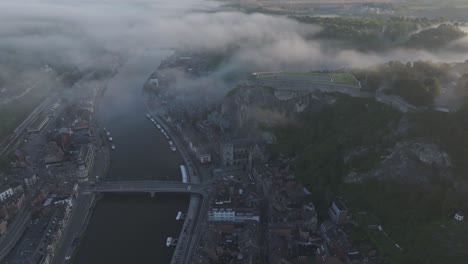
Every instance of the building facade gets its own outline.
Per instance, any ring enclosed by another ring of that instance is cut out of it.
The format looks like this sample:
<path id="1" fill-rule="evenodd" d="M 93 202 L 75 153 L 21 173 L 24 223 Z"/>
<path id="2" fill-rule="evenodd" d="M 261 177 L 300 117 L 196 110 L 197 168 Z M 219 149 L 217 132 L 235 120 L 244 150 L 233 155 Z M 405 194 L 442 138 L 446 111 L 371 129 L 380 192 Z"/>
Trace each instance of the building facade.
<path id="1" fill-rule="evenodd" d="M 254 221 L 259 222 L 259 216 L 256 212 L 248 210 L 228 208 L 212 208 L 209 212 L 208 216 L 208 220 L 211 221 L 217 222 L 221 221 L 232 222 L 237 222 Z"/>
<path id="2" fill-rule="evenodd" d="M 463 221 L 464 219 L 464 214 L 462 212 L 458 212 L 454 215 L 454 219 L 458 221 Z"/>
<path id="3" fill-rule="evenodd" d="M 8 198 L 13 196 L 14 194 L 13 188 L 12 188 L 9 186 L 2 186 L 4 187 L 0 187 L 0 201 L 2 201 L 2 202 L 8 199 Z"/>
<path id="4" fill-rule="evenodd" d="M 224 167 L 237 167 L 252 168 L 253 161 L 264 161 L 265 158 L 261 147 L 253 141 L 248 139 L 236 139 L 227 141 L 221 143 L 220 148 L 221 162 Z"/>
<path id="5" fill-rule="evenodd" d="M 80 150 L 78 157 L 77 164 L 78 168 L 77 173 L 77 181 L 80 183 L 86 182 L 89 180 L 89 176 L 90 172 L 92 169 L 94 164 L 95 154 L 94 148 L 92 144 L 86 144 L 81 147 Z"/>
<path id="6" fill-rule="evenodd" d="M 328 212 L 330 218 L 333 223 L 337 225 L 341 225 L 346 223 L 348 210 L 344 203 L 344 202 L 339 199 L 336 199 L 332 204 Z"/>

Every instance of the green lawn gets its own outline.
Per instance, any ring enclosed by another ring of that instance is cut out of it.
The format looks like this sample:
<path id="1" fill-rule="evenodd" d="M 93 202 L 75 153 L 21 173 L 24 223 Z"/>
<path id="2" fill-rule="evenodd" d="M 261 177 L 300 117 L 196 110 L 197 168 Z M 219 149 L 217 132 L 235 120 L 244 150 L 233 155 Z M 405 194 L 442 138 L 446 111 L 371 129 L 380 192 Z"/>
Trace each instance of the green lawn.
<path id="1" fill-rule="evenodd" d="M 332 73 L 310 72 L 280 72 L 276 73 L 259 73 L 258 76 L 260 79 L 273 80 L 282 80 L 294 82 L 306 82 L 315 83 L 332 84 L 345 85 L 350 86 L 359 87 L 359 83 L 353 75 L 349 73 Z"/>
<path id="2" fill-rule="evenodd" d="M 358 214 L 353 215 L 355 221 L 358 226 L 352 226 L 348 228 L 347 232 L 350 236 L 353 242 L 358 243 L 363 243 L 371 246 L 379 250 L 385 257 L 390 263 L 397 263 L 402 260 L 403 254 L 403 250 L 395 246 L 397 242 L 386 236 L 383 232 L 378 230 L 377 227 L 381 223 L 375 215 L 368 213 Z M 369 226 L 374 226 L 374 228 L 370 230 Z"/>

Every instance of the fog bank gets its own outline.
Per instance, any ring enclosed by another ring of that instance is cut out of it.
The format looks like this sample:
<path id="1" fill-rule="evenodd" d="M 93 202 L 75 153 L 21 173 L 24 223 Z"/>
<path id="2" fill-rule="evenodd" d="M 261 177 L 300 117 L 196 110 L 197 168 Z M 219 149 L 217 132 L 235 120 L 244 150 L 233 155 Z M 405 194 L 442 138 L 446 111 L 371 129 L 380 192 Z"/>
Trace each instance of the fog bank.
<path id="1" fill-rule="evenodd" d="M 219 5 L 213 2 L 196 0 L 183 0 L 179 1 L 159 0 L 155 1 L 105 0 L 96 1 L 84 0 L 73 1 L 41 0 L 20 0 L 16 1 L 0 1 L 0 70 L 4 72 L 20 71 L 26 68 L 37 69 L 45 64 L 75 66 L 80 68 L 93 67 L 107 67 L 106 62 L 99 66 L 101 56 L 132 56 L 146 52 L 156 52 L 164 48 L 181 48 L 207 52 L 226 52 L 231 56 L 217 73 L 243 71 L 335 69 L 345 67 L 363 67 L 392 60 L 404 60 L 462 61 L 468 59 L 468 54 L 447 51 L 435 52 L 403 49 L 393 50 L 383 53 L 366 53 L 351 49 L 343 49 L 312 37 L 320 31 L 320 27 L 308 24 L 302 24 L 294 20 L 283 17 L 259 14 L 245 14 L 237 12 L 203 12 L 213 10 Z M 466 46 L 468 41 L 464 39 L 454 43 L 455 47 Z"/>

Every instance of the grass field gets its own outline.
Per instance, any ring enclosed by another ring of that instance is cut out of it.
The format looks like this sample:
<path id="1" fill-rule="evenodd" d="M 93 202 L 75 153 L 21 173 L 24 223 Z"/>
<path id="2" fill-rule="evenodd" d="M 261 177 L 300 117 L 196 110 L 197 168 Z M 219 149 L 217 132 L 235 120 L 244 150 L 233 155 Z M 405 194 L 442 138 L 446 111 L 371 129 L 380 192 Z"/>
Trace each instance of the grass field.
<path id="1" fill-rule="evenodd" d="M 258 78 L 268 80 L 290 81 L 293 82 L 303 82 L 316 83 L 331 84 L 344 85 L 348 86 L 359 87 L 359 83 L 353 75 L 349 73 L 331 73 L 309 72 L 303 72 L 305 73 L 297 72 L 279 72 L 275 73 L 257 73 Z"/>

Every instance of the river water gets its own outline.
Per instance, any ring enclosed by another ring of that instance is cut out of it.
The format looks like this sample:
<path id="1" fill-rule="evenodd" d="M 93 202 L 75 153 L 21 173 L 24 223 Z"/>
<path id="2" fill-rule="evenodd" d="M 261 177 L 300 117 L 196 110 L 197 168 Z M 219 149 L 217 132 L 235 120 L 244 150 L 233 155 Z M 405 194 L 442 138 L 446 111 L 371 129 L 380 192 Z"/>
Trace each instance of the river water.
<path id="1" fill-rule="evenodd" d="M 146 117 L 145 100 L 142 89 L 144 82 L 159 65 L 161 61 L 172 53 L 167 49 L 178 41 L 145 32 L 141 33 L 148 35 L 147 43 L 137 43 L 130 52 L 130 59 L 110 81 L 102 99 L 97 114 L 99 125 L 111 132 L 116 148 L 111 155 L 112 162 L 105 180 L 112 181 L 137 180 L 181 180 L 180 165 L 184 163 L 178 153 L 172 152 L 166 139 Z M 166 247 L 166 240 L 168 236 L 178 237 L 183 223 L 174 220 L 178 211 L 187 211 L 190 196 L 173 194 L 158 194 L 152 199 L 149 194 L 107 194 L 98 202 L 85 232 L 81 239 L 77 255 L 73 262 L 80 264 L 169 263 L 174 249 Z M 217 9 L 218 3 L 201 0 L 184 0 L 180 1 L 162 0 L 137 1 L 130 7 L 142 9 L 137 14 L 144 14 L 150 18 L 175 17 L 179 18 L 194 11 L 207 11 Z M 163 28 L 170 26 L 163 21 L 158 20 L 159 27 L 162 32 L 168 32 Z M 122 29 L 122 41 L 130 38 Z"/>
<path id="2" fill-rule="evenodd" d="M 178 236 L 182 223 L 174 220 L 178 211 L 185 211 L 188 205 L 189 197 L 184 195 L 158 194 L 152 199 L 149 194 L 138 194 L 120 195 L 106 195 L 98 202 L 81 243 L 75 263 L 83 264 L 104 263 L 169 263 L 173 252 L 173 248 L 167 248 L 165 244 L 167 236 Z M 134 58 L 126 64 L 110 82 L 102 100 L 97 116 L 101 125 L 111 132 L 117 149 L 111 154 L 112 160 L 106 180 L 181 180 L 179 167 L 183 162 L 180 156 L 170 150 L 168 142 L 150 121 L 146 119 L 146 112 L 142 90 L 143 83 L 167 53 L 162 51 L 160 54 L 145 54 Z"/>

